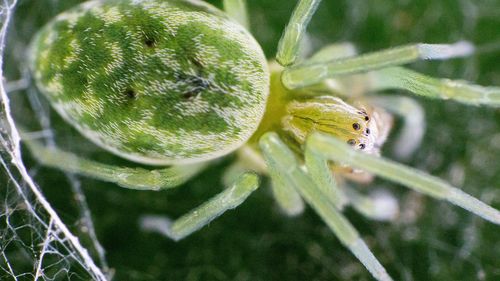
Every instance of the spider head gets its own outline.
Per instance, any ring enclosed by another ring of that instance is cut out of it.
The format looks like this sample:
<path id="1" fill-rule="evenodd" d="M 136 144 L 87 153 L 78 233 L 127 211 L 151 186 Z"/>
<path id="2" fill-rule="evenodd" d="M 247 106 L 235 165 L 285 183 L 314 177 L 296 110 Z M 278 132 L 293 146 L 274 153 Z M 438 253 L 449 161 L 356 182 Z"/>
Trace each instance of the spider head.
<path id="1" fill-rule="evenodd" d="M 360 103 L 353 106 L 336 97 L 328 96 L 323 96 L 299 101 L 293 101 L 288 104 L 287 109 L 287 113 L 282 121 L 284 130 L 288 132 L 301 146 L 304 143 L 308 135 L 316 131 L 329 134 L 344 141 L 350 145 L 355 149 L 363 151 L 369 154 L 379 155 L 382 147 L 392 126 L 392 116 L 380 108 L 365 104 Z M 332 169 L 338 174 L 355 181 L 363 183 L 371 182 L 373 176 L 369 173 L 343 164 L 332 166 Z"/>
<path id="2" fill-rule="evenodd" d="M 364 151 L 370 154 L 379 154 L 380 148 L 384 143 L 392 124 L 392 119 L 390 115 L 381 109 L 366 105 L 352 106 L 338 98 L 330 96 L 323 96 L 301 101 L 293 101 L 288 104 L 287 109 L 287 114 L 282 120 L 285 131 L 289 132 L 298 143 L 303 144 L 309 134 L 315 131 L 329 134 L 343 140 L 356 149 Z"/>

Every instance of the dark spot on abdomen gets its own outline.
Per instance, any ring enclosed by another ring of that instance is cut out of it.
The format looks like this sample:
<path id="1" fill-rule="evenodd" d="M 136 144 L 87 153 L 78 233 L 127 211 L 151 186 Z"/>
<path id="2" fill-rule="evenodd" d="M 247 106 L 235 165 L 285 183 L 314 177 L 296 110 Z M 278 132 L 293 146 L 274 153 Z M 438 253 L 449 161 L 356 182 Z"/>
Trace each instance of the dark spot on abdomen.
<path id="1" fill-rule="evenodd" d="M 133 100 L 137 98 L 137 94 L 135 90 L 131 88 L 126 88 L 128 89 L 125 89 L 124 93 L 125 97 L 129 100 Z"/>

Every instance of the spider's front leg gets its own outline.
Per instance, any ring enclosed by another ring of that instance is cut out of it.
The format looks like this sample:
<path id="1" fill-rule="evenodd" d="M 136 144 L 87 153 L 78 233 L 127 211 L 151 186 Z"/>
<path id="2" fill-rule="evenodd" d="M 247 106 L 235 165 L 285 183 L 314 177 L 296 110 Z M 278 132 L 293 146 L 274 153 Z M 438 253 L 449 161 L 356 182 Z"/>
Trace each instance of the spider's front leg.
<path id="1" fill-rule="evenodd" d="M 282 79 L 285 86 L 290 89 L 294 89 L 306 87 L 319 83 L 325 79 L 340 75 L 346 75 L 374 70 L 392 66 L 402 65 L 422 59 L 428 60 L 433 59 L 438 59 L 442 60 L 457 57 L 462 57 L 470 55 L 474 49 L 470 43 L 464 42 L 459 42 L 455 44 L 413 44 L 356 56 L 320 62 L 307 62 L 292 66 L 284 70 Z"/>
<path id="2" fill-rule="evenodd" d="M 460 42 L 453 44 L 413 44 L 356 56 L 352 54 L 337 55 L 338 50 L 327 50 L 301 64 L 294 64 L 297 60 L 299 47 L 309 22 L 320 1 L 308 0 L 303 0 L 298 3 L 279 43 L 277 57 L 277 61 L 285 67 L 282 77 L 283 84 L 290 89 L 296 89 L 313 86 L 327 79 L 342 75 L 347 75 L 364 72 L 368 72 L 369 81 L 372 85 L 370 90 L 391 89 L 395 88 L 408 90 L 416 94 L 433 98 L 452 99 L 468 104 L 483 104 L 495 106 L 500 106 L 500 87 L 484 87 L 470 84 L 466 82 L 443 79 L 437 79 L 423 75 L 413 71 L 396 66 L 406 64 L 421 59 L 437 59 L 442 60 L 471 55 L 475 49 L 473 45 L 467 42 Z"/>
<path id="3" fill-rule="evenodd" d="M 420 104 L 416 101 L 414 99 L 402 96 L 377 96 L 366 97 L 368 103 L 384 109 L 391 113 L 401 117 L 403 121 L 403 125 L 394 145 L 394 154 L 400 159 L 407 159 L 417 150 L 421 143 L 425 133 L 426 128 L 425 113 Z"/>
<path id="4" fill-rule="evenodd" d="M 487 87 L 471 84 L 466 81 L 434 78 L 419 73 L 403 67 L 394 66 L 408 63 L 420 59 L 446 59 L 470 55 L 474 49 L 469 43 L 459 42 L 451 45 L 441 44 L 414 44 L 357 56 L 355 51 L 347 45 L 331 45 L 322 49 L 304 63 L 286 68 L 283 72 L 282 81 L 287 88 L 294 89 L 302 88 L 315 90 L 313 86 L 329 78 L 335 78 L 348 88 L 343 89 L 343 94 L 354 92 L 357 85 L 350 85 L 346 75 L 351 75 L 357 73 L 365 73 L 361 78 L 365 86 L 364 91 L 378 91 L 390 89 L 403 89 L 417 95 L 438 99 L 450 99 L 466 104 L 479 105 L 500 106 L 500 87 Z"/>
<path id="5" fill-rule="evenodd" d="M 305 164 L 308 172 L 312 179 L 321 190 L 331 202 L 338 210 L 342 210 L 344 206 L 348 203 L 347 196 L 337 185 L 330 169 L 326 160 L 314 151 L 306 147 L 304 152 Z"/>
<path id="6" fill-rule="evenodd" d="M 290 186 L 296 189 L 306 201 L 318 214 L 339 239 L 363 264 L 377 280 L 386 281 L 392 280 L 385 269 L 375 257 L 361 238 L 356 230 L 345 217 L 341 214 L 324 193 L 300 166 L 292 151 L 281 141 L 277 134 L 273 133 L 266 133 L 261 138 L 259 142 L 267 165 L 276 170 L 286 182 Z"/>
<path id="7" fill-rule="evenodd" d="M 364 195 L 351 188 L 343 186 L 337 184 L 333 176 L 327 159 L 308 145 L 306 145 L 304 155 L 306 168 L 309 175 L 326 197 L 338 210 L 342 210 L 345 206 L 350 205 L 358 212 L 371 219 L 385 221 L 394 219 L 397 215 L 399 210 L 398 204 L 392 196 L 377 196 L 373 197 Z"/>
<path id="8" fill-rule="evenodd" d="M 450 99 L 466 104 L 477 105 L 484 105 L 500 107 L 500 87 L 487 87 L 471 84 L 466 81 L 434 78 L 402 67 L 391 67 L 374 71 L 368 73 L 371 82 L 372 90 L 376 91 L 390 89 L 403 89 L 415 94 L 430 98 L 441 99 L 445 100 Z"/>
<path id="9" fill-rule="evenodd" d="M 314 133 L 308 139 L 307 144 L 311 149 L 322 155 L 326 159 L 358 168 L 406 186 L 416 191 L 438 199 L 446 200 L 473 213 L 482 217 L 487 220 L 496 224 L 500 224 L 500 211 L 490 206 L 442 180 L 418 170 L 408 167 L 388 159 L 383 158 L 356 151 L 343 142 L 333 137 L 319 133 Z"/>

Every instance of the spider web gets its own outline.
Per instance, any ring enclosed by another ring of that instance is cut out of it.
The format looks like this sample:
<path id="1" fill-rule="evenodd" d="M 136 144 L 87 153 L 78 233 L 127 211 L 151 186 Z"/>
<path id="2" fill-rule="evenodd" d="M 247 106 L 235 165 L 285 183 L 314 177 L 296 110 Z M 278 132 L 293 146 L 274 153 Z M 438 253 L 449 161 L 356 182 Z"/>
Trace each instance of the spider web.
<path id="1" fill-rule="evenodd" d="M 0 280 L 81 280 L 108 280 L 108 269 L 103 250 L 96 237 L 85 196 L 81 189 L 78 181 L 70 177 L 69 182 L 77 202 L 80 215 L 79 222 L 84 228 L 89 241 L 88 245 L 82 245 L 80 240 L 62 219 L 47 200 L 28 172 L 21 157 L 19 132 L 12 119 L 8 94 L 27 87 L 28 84 L 24 78 L 18 81 L 8 82 L 4 79 L 0 85 L 0 100 L 1 104 L 0 115 L 0 156 L 2 186 L 0 194 Z M 0 19 L 1 23 L 0 38 L 0 76 L 3 77 L 4 55 L 7 34 L 18 0 L 3 0 L 0 4 Z M 30 101 L 35 112 L 39 112 L 40 127 L 45 128 L 44 136 L 48 142 L 53 144 L 48 119 L 43 115 L 44 110 L 36 99 L 31 96 Z M 96 254 L 94 258 L 87 248 Z"/>

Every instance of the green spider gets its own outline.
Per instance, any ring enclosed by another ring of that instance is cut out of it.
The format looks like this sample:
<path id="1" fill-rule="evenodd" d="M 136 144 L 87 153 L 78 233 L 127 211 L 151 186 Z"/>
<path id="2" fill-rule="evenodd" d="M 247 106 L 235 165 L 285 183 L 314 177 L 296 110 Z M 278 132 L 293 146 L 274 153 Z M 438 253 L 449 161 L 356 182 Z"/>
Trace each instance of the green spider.
<path id="1" fill-rule="evenodd" d="M 30 56 L 31 69 L 38 87 L 59 114 L 83 135 L 106 150 L 134 162 L 151 165 L 172 165 L 166 168 L 148 170 L 140 168 L 117 167 L 88 160 L 29 139 L 24 140 L 35 157 L 45 165 L 115 183 L 123 187 L 147 190 L 158 190 L 176 187 L 190 179 L 218 158 L 236 151 L 238 158 L 227 174 L 230 187 L 189 213 L 171 223 L 166 234 L 174 240 L 179 240 L 199 229 L 226 211 L 240 205 L 259 185 L 255 172 L 271 176 L 274 197 L 286 214 L 297 215 L 304 209 L 303 200 L 311 206 L 340 240 L 378 280 L 392 280 L 341 211 L 348 204 L 372 219 L 392 219 L 397 213 L 397 203 L 358 194 L 344 184 L 346 179 L 369 182 L 372 175 L 378 175 L 438 199 L 446 200 L 499 225 L 500 212 L 440 179 L 378 156 L 391 127 L 393 118 L 387 111 L 404 117 L 406 121 L 400 156 L 408 155 L 418 146 L 423 126 L 420 109 L 411 99 L 396 97 L 359 97 L 367 92 L 398 88 L 431 98 L 452 99 L 466 104 L 500 106 L 500 88 L 472 85 L 465 82 L 432 78 L 398 66 L 420 59 L 445 59 L 470 55 L 474 47 L 465 42 L 448 45 L 415 44 L 358 56 L 350 44 L 338 44 L 325 47 L 309 58 L 299 58 L 299 48 L 308 23 L 319 4 L 320 0 L 300 0 L 280 41 L 276 62 L 267 62 L 259 45 L 246 29 L 248 23 L 244 0 L 224 0 L 225 13 L 199 0 L 106 0 L 86 2 L 59 15 L 42 29 L 33 41 Z M 351 105 L 337 96 L 356 101 Z"/>

